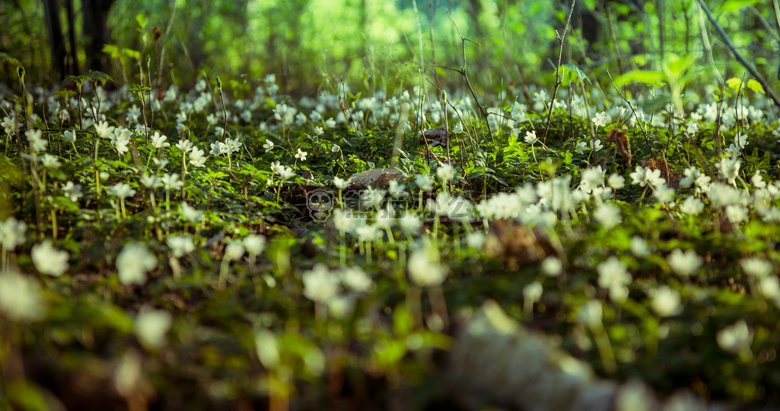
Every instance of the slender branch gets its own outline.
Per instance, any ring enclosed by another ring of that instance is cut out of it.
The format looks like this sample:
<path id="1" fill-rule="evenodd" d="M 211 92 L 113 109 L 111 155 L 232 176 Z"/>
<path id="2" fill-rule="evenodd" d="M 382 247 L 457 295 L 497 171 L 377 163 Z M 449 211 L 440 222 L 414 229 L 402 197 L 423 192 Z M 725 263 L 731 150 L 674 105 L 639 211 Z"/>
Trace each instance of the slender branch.
<path id="1" fill-rule="evenodd" d="M 555 84 L 549 109 L 546 123 L 542 140 L 543 144 L 546 144 L 546 138 L 548 134 L 551 118 L 558 89 L 562 83 L 560 77 L 560 69 L 565 38 L 576 3 L 576 0 L 572 0 L 571 6 L 565 25 L 563 32 L 560 37 L 561 45 L 560 43 L 558 62 L 555 75 Z"/>
<path id="2" fill-rule="evenodd" d="M 656 158 L 651 145 L 648 138 L 647 133 L 645 129 L 642 124 L 642 120 L 636 115 L 636 111 L 634 107 L 630 102 L 620 91 L 614 82 L 614 81 L 608 69 L 606 71 L 616 91 L 621 98 L 628 104 L 637 120 L 636 122 L 639 126 L 642 132 L 643 132 L 643 136 L 649 149 L 651 154 L 651 158 Z"/>
<path id="3" fill-rule="evenodd" d="M 766 79 L 742 57 L 722 27 L 716 21 L 708 7 L 703 0 L 697 0 L 700 6 L 723 40 L 725 44 L 730 50 L 734 56 L 762 86 L 767 94 L 772 100 L 776 106 L 780 108 L 780 99 L 770 87 L 770 86 Z"/>

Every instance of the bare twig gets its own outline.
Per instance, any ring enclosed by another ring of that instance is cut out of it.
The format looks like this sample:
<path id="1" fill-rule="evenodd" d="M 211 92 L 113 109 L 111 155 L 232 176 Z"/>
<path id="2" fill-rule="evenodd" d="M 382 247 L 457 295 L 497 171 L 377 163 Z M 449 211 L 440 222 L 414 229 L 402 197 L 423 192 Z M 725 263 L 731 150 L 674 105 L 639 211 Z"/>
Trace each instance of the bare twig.
<path id="1" fill-rule="evenodd" d="M 560 76 L 560 69 L 565 38 L 575 6 L 577 0 L 573 0 L 571 6 L 565 25 L 563 32 L 560 36 L 560 43 L 558 62 L 555 75 L 555 84 L 549 109 L 542 142 L 546 145 L 546 139 L 551 121 L 551 117 L 558 89 L 562 83 Z"/>
<path id="2" fill-rule="evenodd" d="M 636 122 L 639 126 L 642 132 L 651 154 L 651 158 L 656 158 L 651 145 L 648 138 L 647 133 L 645 129 L 642 124 L 642 120 L 637 116 L 636 111 L 634 107 L 627 98 L 623 95 L 615 84 L 614 81 L 609 72 L 607 69 L 607 73 L 616 91 L 621 98 L 628 104 L 632 111 L 635 118 L 636 116 Z"/>
<path id="3" fill-rule="evenodd" d="M 780 99 L 770 87 L 770 86 L 766 79 L 739 54 L 731 40 L 720 25 L 716 21 L 708 7 L 703 0 L 697 0 L 700 6 L 726 45 L 730 50 L 734 56 L 762 86 L 767 94 L 772 100 L 776 106 L 780 108 Z"/>

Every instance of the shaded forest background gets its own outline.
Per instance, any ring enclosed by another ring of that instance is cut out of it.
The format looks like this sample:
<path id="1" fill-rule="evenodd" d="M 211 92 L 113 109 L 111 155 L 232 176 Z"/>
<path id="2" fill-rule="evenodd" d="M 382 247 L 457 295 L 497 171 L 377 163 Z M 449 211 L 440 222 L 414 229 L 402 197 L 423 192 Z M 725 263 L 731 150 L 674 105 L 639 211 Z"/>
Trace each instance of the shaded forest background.
<path id="1" fill-rule="evenodd" d="M 58 84 L 70 75 L 93 70 L 104 71 L 120 83 L 139 83 L 139 67 L 151 74 L 151 85 L 166 89 L 171 83 L 187 89 L 203 75 L 221 75 L 230 79 L 234 87 L 248 86 L 273 73 L 285 93 L 310 96 L 320 89 L 334 89 L 341 78 L 354 89 L 373 92 L 418 83 L 420 63 L 429 78 L 451 89 L 461 88 L 461 75 L 435 66 L 462 67 L 464 53 L 458 30 L 473 43 L 465 42 L 465 56 L 472 81 L 483 91 L 506 90 L 515 95 L 529 90 L 515 87 L 531 84 L 548 85 L 554 81 L 554 66 L 558 56 L 557 33 L 562 31 L 571 0 L 496 1 L 490 0 L 446 1 L 297 0 L 281 1 L 239 0 L 192 1 L 174 0 L 1 0 L 0 5 L 0 50 L 20 60 L 27 70 L 29 81 L 44 85 Z M 621 74 L 636 68 L 656 69 L 665 56 L 698 54 L 704 65 L 703 35 L 712 45 L 712 55 L 724 78 L 744 73 L 700 10 L 696 0 L 579 0 L 576 5 L 570 34 L 564 50 L 563 62 L 577 64 L 590 78 L 605 78 L 604 68 Z M 740 52 L 773 84 L 777 86 L 780 36 L 777 0 L 715 0 L 707 3 Z M 18 81 L 13 67 L 5 62 L 0 73 L 5 84 L 12 87 Z"/>

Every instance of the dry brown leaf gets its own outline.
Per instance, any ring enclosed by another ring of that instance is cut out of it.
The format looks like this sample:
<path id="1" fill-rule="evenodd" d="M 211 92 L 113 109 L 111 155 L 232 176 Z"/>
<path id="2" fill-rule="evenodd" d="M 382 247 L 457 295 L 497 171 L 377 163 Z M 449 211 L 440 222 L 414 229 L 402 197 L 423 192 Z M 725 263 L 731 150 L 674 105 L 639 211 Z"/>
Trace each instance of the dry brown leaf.
<path id="1" fill-rule="evenodd" d="M 532 229 L 514 220 L 503 219 L 494 221 L 489 224 L 489 233 L 486 239 L 485 247 L 487 254 L 498 259 L 504 263 L 508 269 L 516 269 L 524 265 L 540 262 L 549 255 L 554 254 L 554 249 L 546 235 L 538 230 Z"/>
<path id="2" fill-rule="evenodd" d="M 437 128 L 426 130 L 424 131 L 422 136 L 420 136 L 419 141 L 422 143 L 424 143 L 423 137 L 428 140 L 429 146 L 446 146 L 450 134 L 446 127 L 442 126 Z"/>
<path id="3" fill-rule="evenodd" d="M 384 188 L 388 187 L 391 181 L 405 181 L 408 177 L 403 173 L 393 168 L 377 168 L 365 172 L 354 174 L 347 179 L 355 188 L 380 187 Z"/>
<path id="4" fill-rule="evenodd" d="M 625 158 L 627 163 L 627 166 L 630 170 L 631 166 L 632 155 L 630 145 L 626 137 L 626 131 L 624 130 L 621 131 L 614 129 L 610 131 L 610 132 L 606 141 L 609 143 L 615 143 L 620 154 Z"/>

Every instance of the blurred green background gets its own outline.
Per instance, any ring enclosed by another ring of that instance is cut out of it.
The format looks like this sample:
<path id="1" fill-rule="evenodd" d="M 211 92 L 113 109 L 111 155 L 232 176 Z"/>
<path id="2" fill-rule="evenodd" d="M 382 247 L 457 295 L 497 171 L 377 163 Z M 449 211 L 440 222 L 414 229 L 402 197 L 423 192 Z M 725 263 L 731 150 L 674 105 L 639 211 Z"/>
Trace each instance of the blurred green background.
<path id="1" fill-rule="evenodd" d="M 138 83 L 138 63 L 149 68 L 154 82 L 188 88 L 203 74 L 249 83 L 259 82 L 266 74 L 274 74 L 284 93 L 309 96 L 321 88 L 334 90 L 341 78 L 355 90 L 375 91 L 418 84 L 420 62 L 428 78 L 452 89 L 462 88 L 462 78 L 453 71 L 434 69 L 434 64 L 457 68 L 463 65 L 462 44 L 457 29 L 476 44 L 466 42 L 465 55 L 472 80 L 482 91 L 526 92 L 520 85 L 553 83 L 559 43 L 555 32 L 561 33 L 572 0 L 460 1 L 428 0 L 282 0 L 139 1 L 125 0 L 1 0 L 0 5 L 0 50 L 20 60 L 27 69 L 27 82 L 49 85 L 60 83 L 67 75 L 82 73 L 91 68 L 106 72 L 119 82 Z M 702 33 L 712 45 L 713 58 L 725 78 L 742 72 L 694 0 L 578 0 L 562 61 L 578 65 L 592 80 L 605 78 L 604 68 L 618 74 L 639 68 L 651 69 L 668 54 L 698 54 L 701 64 L 706 64 Z M 706 2 L 742 54 L 776 86 L 780 36 L 777 0 L 714 0 Z M 17 80 L 12 66 L 5 63 L 0 71 L 4 83 L 12 87 Z M 117 47 L 113 54 L 125 56 L 122 62 L 101 51 L 106 43 Z M 106 31 L 100 30 L 101 14 L 105 14 Z M 129 51 L 123 54 L 123 49 L 141 52 L 139 61 Z"/>

